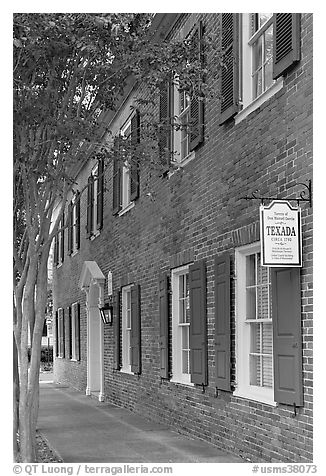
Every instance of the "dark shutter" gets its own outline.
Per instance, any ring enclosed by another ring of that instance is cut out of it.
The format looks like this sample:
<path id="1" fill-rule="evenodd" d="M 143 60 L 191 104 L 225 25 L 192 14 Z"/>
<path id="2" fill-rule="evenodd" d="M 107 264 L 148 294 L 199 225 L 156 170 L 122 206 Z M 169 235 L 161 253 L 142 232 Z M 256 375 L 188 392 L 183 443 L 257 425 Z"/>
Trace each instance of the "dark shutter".
<path id="1" fill-rule="evenodd" d="M 230 343 L 230 257 L 229 253 L 225 253 L 220 256 L 216 256 L 214 265 L 215 267 L 215 371 L 216 387 L 223 390 L 230 391 L 230 370 L 231 366 Z"/>
<path id="2" fill-rule="evenodd" d="M 131 333 L 130 337 L 131 353 L 131 370 L 133 373 L 140 374 L 141 372 L 141 330 L 140 307 L 140 285 L 134 285 L 131 289 Z"/>
<path id="3" fill-rule="evenodd" d="M 74 226 L 76 226 L 76 241 L 75 246 L 76 244 L 76 249 L 79 249 L 80 247 L 80 202 L 81 198 L 80 193 L 78 190 L 76 193 L 75 205 L 76 209 L 76 222 Z"/>
<path id="4" fill-rule="evenodd" d="M 70 305 L 68 308 L 67 306 L 67 313 L 66 317 L 67 323 L 66 328 L 66 332 L 68 336 L 68 349 L 66 353 L 67 356 L 70 360 L 72 357 L 72 310 Z"/>
<path id="5" fill-rule="evenodd" d="M 160 376 L 165 379 L 169 378 L 169 351 L 168 353 L 169 345 L 169 305 L 168 282 L 168 276 L 169 275 L 165 274 L 159 278 L 159 308 L 160 330 Z"/>
<path id="6" fill-rule="evenodd" d="M 80 353 L 81 355 L 80 348 L 80 305 L 78 302 L 75 307 L 75 317 L 74 315 L 75 321 L 75 338 L 76 360 L 79 361 L 80 361 L 81 358 Z"/>
<path id="7" fill-rule="evenodd" d="M 62 229 L 61 234 L 61 262 L 65 261 L 64 260 L 64 235 L 65 237 L 64 229 Z M 61 223 L 61 227 L 63 228 L 65 224 L 65 215 L 63 211 L 63 213 Z"/>
<path id="8" fill-rule="evenodd" d="M 219 125 L 222 124 L 235 115 L 239 110 L 239 14 L 233 13 L 223 13 L 221 16 L 221 38 L 223 57 L 223 63 L 221 67 L 220 78 L 220 90 L 221 94 L 220 115 Z"/>
<path id="9" fill-rule="evenodd" d="M 93 177 L 91 174 L 88 179 L 87 198 L 87 225 L 86 223 L 87 238 L 90 238 L 92 234 L 93 214 Z"/>
<path id="10" fill-rule="evenodd" d="M 194 263 L 189 268 L 189 281 L 190 303 L 190 361 L 191 381 L 194 383 L 207 385 L 207 332 L 206 309 L 206 274 L 205 261 L 203 260 Z"/>
<path id="11" fill-rule="evenodd" d="M 104 186 L 104 160 L 99 158 L 98 163 L 98 170 L 97 175 L 98 173 L 97 184 L 97 228 L 98 230 L 102 229 L 103 225 L 103 208 Z"/>
<path id="12" fill-rule="evenodd" d="M 71 201 L 68 205 L 68 229 L 67 227 L 68 233 L 68 244 L 67 249 L 68 255 L 71 255 L 72 253 L 73 245 L 72 241 L 73 235 L 72 231 L 73 229 L 73 205 Z"/>
<path id="13" fill-rule="evenodd" d="M 190 111 L 190 151 L 194 150 L 204 139 L 204 103 L 202 98 L 201 100 L 199 96 L 191 98 Z M 201 21 L 199 21 L 192 35 L 192 39 L 195 43 L 195 48 L 198 48 L 199 61 L 203 66 L 203 26 Z M 198 80 L 201 82 L 203 78 L 200 76 Z M 196 94 L 200 93 L 198 91 Z"/>
<path id="14" fill-rule="evenodd" d="M 273 15 L 274 40 L 273 51 L 273 79 L 276 79 L 287 71 L 287 69 L 300 60 L 300 14 L 296 13 L 277 13 Z"/>
<path id="15" fill-rule="evenodd" d="M 274 377 L 274 397 L 276 402 L 286 404 L 299 406 L 303 406 L 302 377 L 302 354 L 301 331 L 301 299 L 300 276 L 300 269 L 296 268 L 274 268 L 272 271 L 272 303 L 273 337 Z"/>
<path id="16" fill-rule="evenodd" d="M 139 161 L 137 155 L 137 146 L 140 141 L 140 115 L 137 109 L 131 119 L 131 136 L 132 154 L 130 168 L 130 200 L 132 201 L 136 200 L 139 196 Z"/>
<path id="17" fill-rule="evenodd" d="M 114 356 L 113 369 L 116 370 L 120 370 L 121 366 L 121 362 L 120 341 L 120 321 L 121 317 L 120 308 L 120 298 L 121 294 L 120 291 L 117 291 L 116 295 L 115 316 L 113 317 L 114 335 L 115 342 L 114 349 Z"/>
<path id="18" fill-rule="evenodd" d="M 115 156 L 113 163 L 113 214 L 116 215 L 121 209 L 122 198 L 121 179 L 121 171 L 122 167 L 120 161 Z"/>
<path id="19" fill-rule="evenodd" d="M 58 311 L 56 311 L 55 314 L 55 355 L 57 358 L 59 354 L 58 335 Z"/>
<path id="20" fill-rule="evenodd" d="M 159 112 L 159 149 L 160 160 L 163 167 L 163 171 L 165 172 L 169 170 L 171 154 L 172 142 L 172 127 L 171 123 L 173 107 L 172 105 L 173 101 L 173 88 L 172 81 L 167 81 L 161 85 L 160 89 Z"/>

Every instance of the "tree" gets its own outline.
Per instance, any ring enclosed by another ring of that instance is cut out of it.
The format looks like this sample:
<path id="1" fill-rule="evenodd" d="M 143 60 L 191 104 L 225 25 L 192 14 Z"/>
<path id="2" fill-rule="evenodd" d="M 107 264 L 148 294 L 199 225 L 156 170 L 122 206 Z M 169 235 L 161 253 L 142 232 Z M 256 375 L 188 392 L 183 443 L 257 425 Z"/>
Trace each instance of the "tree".
<path id="1" fill-rule="evenodd" d="M 131 156 L 127 150 L 134 145 L 118 137 L 109 145 L 102 142 L 107 131 L 105 120 L 107 112 L 116 108 L 130 79 L 135 82 L 146 82 L 148 92 L 139 99 L 139 105 L 147 111 L 146 141 L 138 155 L 147 160 L 157 156 L 152 152 L 157 144 L 157 133 L 162 130 L 162 125 L 149 111 L 163 82 L 170 78 L 172 70 L 180 88 L 185 88 L 192 94 L 203 95 L 203 85 L 198 89 L 198 77 L 203 71 L 192 41 L 159 42 L 154 39 L 150 28 L 152 14 L 66 14 L 48 13 L 44 14 L 14 14 L 14 86 L 14 201 L 13 210 L 14 232 L 14 354 L 16 361 L 14 377 L 14 426 L 15 460 L 25 462 L 36 462 L 35 437 L 39 395 L 39 370 L 42 332 L 47 301 L 47 268 L 51 243 L 60 230 L 59 226 L 68 196 L 72 192 L 75 182 L 76 164 L 82 163 L 93 154 L 102 154 L 107 162 L 118 153 L 122 161 Z M 28 364 L 28 334 L 31 340 L 31 358 Z"/>

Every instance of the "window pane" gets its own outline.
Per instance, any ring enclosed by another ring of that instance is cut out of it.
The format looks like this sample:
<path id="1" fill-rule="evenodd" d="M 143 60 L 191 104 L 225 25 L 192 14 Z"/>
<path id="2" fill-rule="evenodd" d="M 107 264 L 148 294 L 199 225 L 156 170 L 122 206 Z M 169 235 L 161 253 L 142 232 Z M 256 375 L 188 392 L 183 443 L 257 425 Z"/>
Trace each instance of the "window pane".
<path id="1" fill-rule="evenodd" d="M 272 17 L 273 13 L 260 13 L 258 14 L 259 18 L 259 27 L 260 27 L 265 23 Z"/>
<path id="2" fill-rule="evenodd" d="M 272 355 L 272 325 L 268 323 L 263 323 L 261 324 L 262 328 L 262 346 L 261 346 L 263 355 L 264 354 L 268 354 Z"/>
<path id="3" fill-rule="evenodd" d="M 262 37 L 259 37 L 256 42 L 253 43 L 253 72 L 254 72 L 260 68 L 262 64 L 262 56 L 263 42 Z"/>
<path id="4" fill-rule="evenodd" d="M 254 288 L 250 288 L 246 290 L 246 319 L 256 319 L 256 289 Z"/>
<path id="5" fill-rule="evenodd" d="M 251 324 L 251 352 L 254 353 L 260 353 L 261 347 L 261 324 L 257 323 L 259 324 Z"/>
<path id="6" fill-rule="evenodd" d="M 247 286 L 251 286 L 256 284 L 256 268 L 255 270 L 256 265 L 256 261 L 255 257 L 257 255 L 253 254 L 246 257 L 246 284 Z"/>
<path id="7" fill-rule="evenodd" d="M 273 385 L 273 372 L 272 361 L 272 357 L 263 356 L 263 361 L 262 359 L 263 365 L 262 384 L 263 387 L 272 387 Z"/>

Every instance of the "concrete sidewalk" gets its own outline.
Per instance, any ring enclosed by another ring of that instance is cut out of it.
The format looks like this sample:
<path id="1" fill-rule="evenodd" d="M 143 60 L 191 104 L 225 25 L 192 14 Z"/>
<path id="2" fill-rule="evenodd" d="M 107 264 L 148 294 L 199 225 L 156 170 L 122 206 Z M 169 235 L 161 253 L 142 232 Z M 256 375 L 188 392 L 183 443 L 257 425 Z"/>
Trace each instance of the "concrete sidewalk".
<path id="1" fill-rule="evenodd" d="M 53 384 L 49 378 L 40 382 L 40 404 L 38 424 L 38 430 L 43 434 L 65 463 L 83 463 L 87 462 L 100 463 L 226 463 L 240 463 L 245 462 L 240 458 L 226 453 L 207 443 L 178 434 L 165 425 L 154 423 L 126 410 L 108 403 L 101 403 L 94 399 L 62 385 Z"/>

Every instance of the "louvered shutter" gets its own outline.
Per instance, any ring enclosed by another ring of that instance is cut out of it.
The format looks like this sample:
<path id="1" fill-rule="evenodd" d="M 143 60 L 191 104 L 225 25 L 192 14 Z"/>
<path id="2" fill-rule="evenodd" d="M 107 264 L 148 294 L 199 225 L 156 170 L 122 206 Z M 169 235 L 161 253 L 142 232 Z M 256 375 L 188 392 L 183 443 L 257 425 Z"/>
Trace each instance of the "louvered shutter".
<path id="1" fill-rule="evenodd" d="M 58 357 L 59 353 L 59 345 L 58 337 L 58 309 L 55 313 L 55 356 Z"/>
<path id="2" fill-rule="evenodd" d="M 114 333 L 114 340 L 115 338 L 114 347 L 114 356 L 113 369 L 116 370 L 120 370 L 121 366 L 121 357 L 120 334 L 120 321 L 121 317 L 120 306 L 120 299 L 121 295 L 120 291 L 117 291 L 116 296 L 115 315 L 113 319 Z"/>
<path id="3" fill-rule="evenodd" d="M 168 282 L 168 276 L 169 275 L 165 274 L 159 278 L 159 308 L 160 330 L 160 376 L 165 379 L 169 378 L 169 315 L 169 305 Z"/>
<path id="4" fill-rule="evenodd" d="M 140 285 L 134 285 L 131 289 L 131 332 L 130 336 L 131 356 L 131 370 L 133 373 L 140 374 L 141 372 L 141 331 L 140 308 Z"/>
<path id="5" fill-rule="evenodd" d="M 229 253 L 225 253 L 220 256 L 216 256 L 214 265 L 215 271 L 215 371 L 216 387 L 226 391 L 230 391 L 230 373 L 231 365 L 230 342 L 230 257 Z"/>
<path id="6" fill-rule="evenodd" d="M 76 193 L 75 205 L 76 215 L 76 224 L 75 222 L 76 230 L 76 249 L 79 249 L 80 247 L 80 202 L 81 198 L 80 193 L 78 190 Z"/>
<path id="7" fill-rule="evenodd" d="M 92 234 L 93 214 L 93 177 L 91 174 L 88 179 L 87 198 L 87 222 L 86 226 L 87 238 L 90 238 Z"/>
<path id="8" fill-rule="evenodd" d="M 121 177 L 122 167 L 120 161 L 115 156 L 113 163 L 113 214 L 115 215 L 121 210 L 122 198 L 121 180 L 122 176 Z"/>
<path id="9" fill-rule="evenodd" d="M 97 230 L 101 230 L 103 226 L 103 208 L 104 186 L 104 160 L 99 158 L 98 163 L 98 175 L 97 182 L 98 180 L 97 189 Z"/>
<path id="10" fill-rule="evenodd" d="M 163 167 L 163 173 L 169 170 L 171 154 L 172 138 L 172 125 L 171 125 L 173 106 L 173 90 L 172 81 L 167 81 L 161 85 L 160 89 L 159 112 L 159 120 L 160 124 L 159 129 L 159 148 L 160 160 Z"/>
<path id="11" fill-rule="evenodd" d="M 220 89 L 221 93 L 220 110 L 220 117 L 219 124 L 221 125 L 236 114 L 239 110 L 239 14 L 233 13 L 223 13 L 221 16 L 221 38 L 223 57 L 223 62 L 220 73 Z"/>
<path id="12" fill-rule="evenodd" d="M 287 69 L 300 60 L 300 14 L 296 13 L 277 13 L 273 15 L 274 40 L 273 49 L 273 79 L 276 79 L 287 71 Z"/>
<path id="13" fill-rule="evenodd" d="M 191 381 L 196 384 L 207 385 L 208 381 L 207 374 L 207 331 L 206 308 L 206 269 L 204 259 L 195 263 L 189 267 L 189 281 L 190 303 L 190 361 Z"/>
<path id="14" fill-rule="evenodd" d="M 140 141 L 140 115 L 137 109 L 131 119 L 131 136 L 132 154 L 130 168 L 130 200 L 132 201 L 136 200 L 139 196 L 139 161 L 137 155 L 137 146 Z"/>
<path id="15" fill-rule="evenodd" d="M 204 137 L 204 104 L 203 100 L 199 96 L 191 98 L 190 109 L 190 151 L 192 151 L 203 141 Z M 198 49 L 198 57 L 199 61 L 203 66 L 203 28 L 202 21 L 199 21 L 192 35 L 192 40 L 195 44 L 195 48 Z M 201 82 L 204 79 L 200 76 L 198 80 Z"/>
<path id="16" fill-rule="evenodd" d="M 80 346 L 80 304 L 76 302 L 75 309 L 75 317 L 74 315 L 75 323 L 75 344 L 76 360 L 80 362 L 81 357 Z"/>
<path id="17" fill-rule="evenodd" d="M 68 233 L 68 243 L 67 249 L 68 255 L 71 255 L 72 253 L 73 245 L 72 241 L 73 237 L 72 229 L 73 225 L 73 205 L 71 201 L 68 206 L 68 229 L 67 227 Z"/>
<path id="18" fill-rule="evenodd" d="M 272 304 L 273 338 L 274 378 L 274 397 L 276 402 L 286 404 L 299 406 L 303 406 L 302 375 L 301 300 L 300 273 L 300 268 L 274 268 L 272 271 Z"/>
<path id="19" fill-rule="evenodd" d="M 66 322 L 67 320 L 66 327 L 66 332 L 68 336 L 68 338 L 67 342 L 68 346 L 66 354 L 69 359 L 73 358 L 72 357 L 72 309 L 70 305 L 68 308 L 67 306 Z"/>

